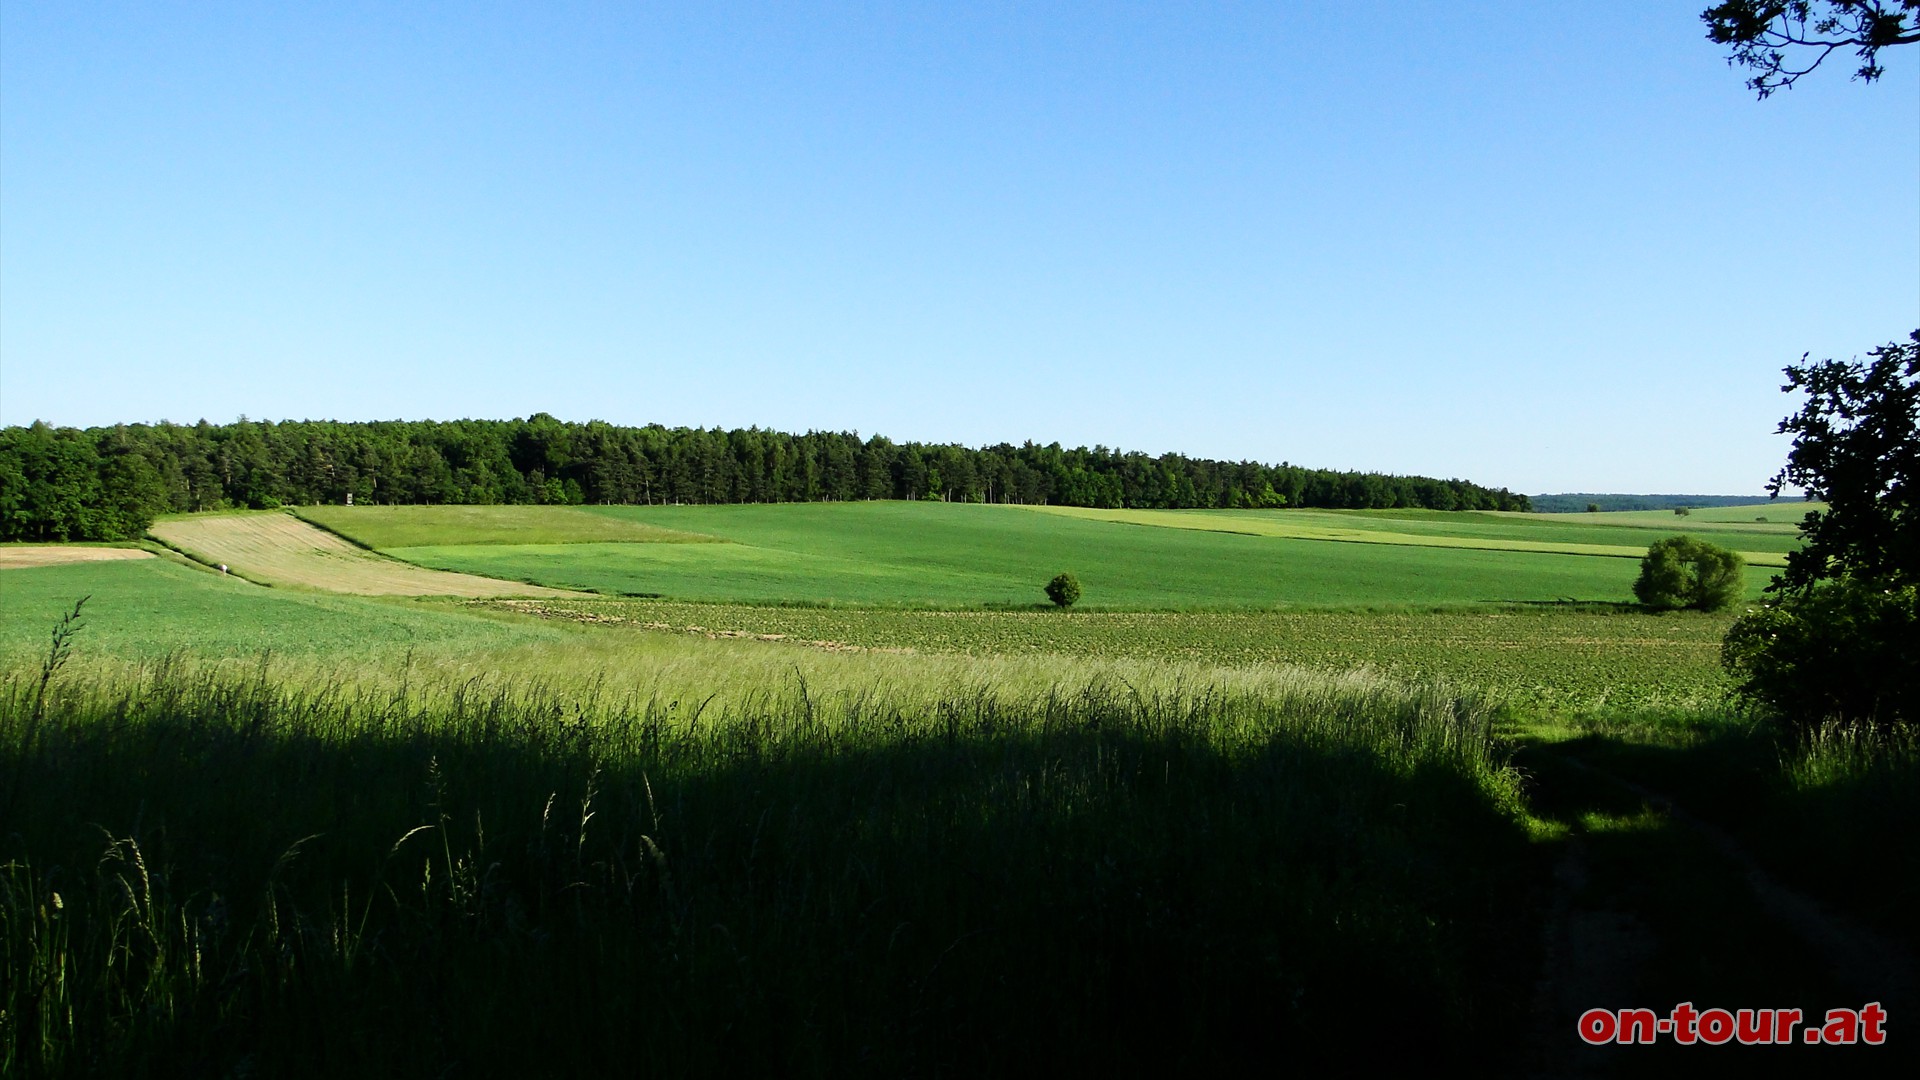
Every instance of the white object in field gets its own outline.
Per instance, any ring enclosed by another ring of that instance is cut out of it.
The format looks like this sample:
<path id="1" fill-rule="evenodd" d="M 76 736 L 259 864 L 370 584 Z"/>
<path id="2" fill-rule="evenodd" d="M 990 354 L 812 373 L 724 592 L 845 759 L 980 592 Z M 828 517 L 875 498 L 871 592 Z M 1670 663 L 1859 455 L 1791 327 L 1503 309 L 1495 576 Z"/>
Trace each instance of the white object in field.
<path id="1" fill-rule="evenodd" d="M 227 564 L 218 564 L 218 570 L 223 574 L 229 573 Z"/>
<path id="2" fill-rule="evenodd" d="M 345 505 L 349 506 L 353 506 L 353 496 L 351 492 L 348 492 L 345 497 Z"/>

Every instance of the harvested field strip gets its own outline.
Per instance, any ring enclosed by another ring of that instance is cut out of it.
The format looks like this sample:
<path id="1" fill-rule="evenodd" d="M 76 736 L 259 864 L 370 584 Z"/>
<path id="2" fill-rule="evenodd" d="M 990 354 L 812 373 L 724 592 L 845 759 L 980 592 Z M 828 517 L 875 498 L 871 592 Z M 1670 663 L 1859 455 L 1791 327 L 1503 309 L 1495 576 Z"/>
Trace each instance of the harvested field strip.
<path id="1" fill-rule="evenodd" d="M 0 569 L 12 569 L 81 563 L 152 558 L 151 552 L 133 548 L 62 545 L 0 545 Z"/>
<path id="2" fill-rule="evenodd" d="M 227 565 L 234 573 L 257 583 L 362 595 L 493 597 L 500 596 L 534 596 L 553 597 L 573 595 L 561 590 L 465 574 L 430 570 L 376 555 L 286 513 L 266 512 L 254 514 L 178 518 L 155 523 L 150 535 L 206 563 Z"/>
<path id="3" fill-rule="evenodd" d="M 1424 547 L 1544 553 L 1639 559 L 1647 553 L 1644 545 L 1586 543 L 1582 542 L 1416 534 L 1371 527 L 1347 527 L 1325 523 L 1325 517 L 1290 519 L 1285 515 L 1230 515 L 1212 512 L 1088 508 L 1056 506 L 1025 506 L 1026 510 L 1077 518 L 1146 526 L 1291 539 Z M 1741 556 L 1752 566 L 1783 567 L 1786 561 L 1782 552 L 1742 551 Z"/>

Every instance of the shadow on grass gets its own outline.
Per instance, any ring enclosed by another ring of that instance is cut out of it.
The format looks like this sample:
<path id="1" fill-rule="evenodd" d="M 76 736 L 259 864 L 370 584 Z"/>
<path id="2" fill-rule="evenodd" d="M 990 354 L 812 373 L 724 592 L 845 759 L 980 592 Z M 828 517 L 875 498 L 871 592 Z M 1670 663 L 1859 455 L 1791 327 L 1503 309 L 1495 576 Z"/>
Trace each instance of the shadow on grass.
<path id="1" fill-rule="evenodd" d="M 1494 772 L 1431 717 L 1354 715 L 1316 726 L 1248 721 L 1229 705 L 1086 698 L 1018 707 L 961 699 L 912 716 L 878 703 L 779 702 L 720 719 L 671 701 L 589 720 L 557 699 L 456 701 L 436 711 L 160 681 L 140 694 L 60 717 L 31 748 L 9 741 L 29 809 L 4 838 L 11 1074 L 524 1075 L 1103 1075 L 1460 1061 L 1495 1070 L 1513 1050 L 1534 968 L 1528 892 L 1535 860 Z M 70 973 L 57 989 L 44 976 L 56 959 Z"/>
<path id="2" fill-rule="evenodd" d="M 1562 598 L 1553 600 L 1488 599 L 1480 602 L 1490 605 L 1510 606 L 1517 609 L 1549 609 L 1557 611 L 1608 614 L 1646 614 L 1650 610 L 1636 602 L 1592 600 Z"/>

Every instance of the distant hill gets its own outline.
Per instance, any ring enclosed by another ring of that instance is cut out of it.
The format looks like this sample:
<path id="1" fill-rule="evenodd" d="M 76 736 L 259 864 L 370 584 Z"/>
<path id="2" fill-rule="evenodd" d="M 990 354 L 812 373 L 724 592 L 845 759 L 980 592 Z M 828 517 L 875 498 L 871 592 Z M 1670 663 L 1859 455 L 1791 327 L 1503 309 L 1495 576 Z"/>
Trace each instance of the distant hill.
<path id="1" fill-rule="evenodd" d="M 1565 493 L 1533 495 L 1529 498 L 1534 512 L 1569 513 L 1584 512 L 1594 505 L 1601 512 L 1655 510 L 1666 510 L 1678 507 L 1697 508 L 1765 503 L 1770 500 L 1765 494 L 1747 495 L 1626 494 Z M 1784 506 L 1801 502 L 1800 497 L 1783 495 L 1776 501 Z"/>

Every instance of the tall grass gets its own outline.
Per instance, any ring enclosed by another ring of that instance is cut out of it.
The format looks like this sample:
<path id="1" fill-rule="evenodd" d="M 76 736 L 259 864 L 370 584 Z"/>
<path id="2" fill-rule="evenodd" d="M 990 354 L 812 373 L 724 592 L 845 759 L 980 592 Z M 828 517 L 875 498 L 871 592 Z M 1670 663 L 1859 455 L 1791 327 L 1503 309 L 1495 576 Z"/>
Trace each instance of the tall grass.
<path id="1" fill-rule="evenodd" d="M 364 674 L 166 660 L 72 671 L 56 682 L 31 742 L 35 671 L 0 676 L 0 745 L 23 786 L 0 853 L 0 1070 L 12 1075 L 579 1074 L 947 1075 L 986 1070 L 1088 1075 L 1373 1057 L 1484 1057 L 1512 1036 L 1531 978 L 1526 847 L 1514 781 L 1490 735 L 1490 705 L 1436 688 L 1266 670 L 1204 680 L 1181 668 L 1039 665 L 900 657 L 793 657 L 800 651 L 676 641 L 627 668 L 531 652 L 491 675 L 422 657 Z M 528 674 L 538 657 L 555 662 L 548 681 Z"/>
<path id="2" fill-rule="evenodd" d="M 1913 921 L 1912 899 L 1920 894 L 1920 847 L 1913 838 L 1920 827 L 1920 733 L 1905 728 L 1886 732 L 1855 731 L 1830 727 L 1816 730 L 1790 743 L 1782 758 L 1781 772 L 1792 795 L 1792 814 L 1778 814 L 1770 824 L 1807 880 L 1839 884 L 1867 916 L 1920 950 L 1920 933 Z"/>

